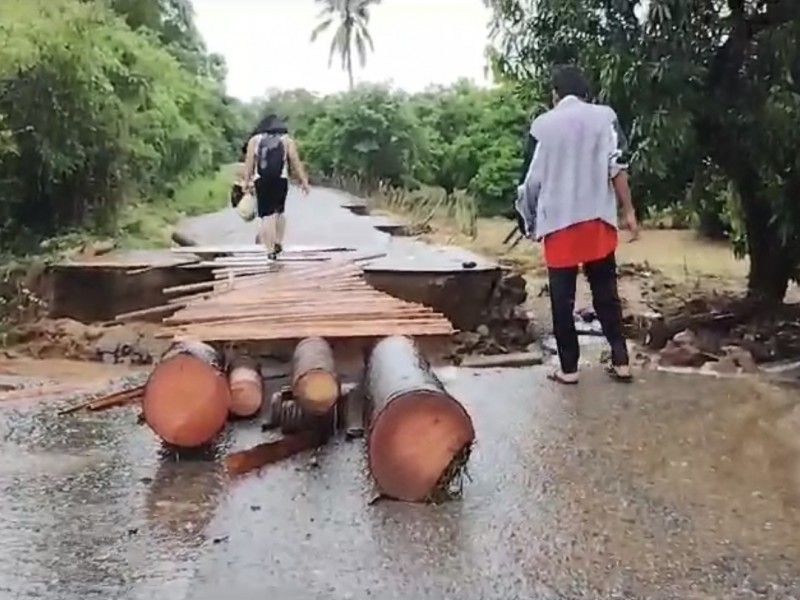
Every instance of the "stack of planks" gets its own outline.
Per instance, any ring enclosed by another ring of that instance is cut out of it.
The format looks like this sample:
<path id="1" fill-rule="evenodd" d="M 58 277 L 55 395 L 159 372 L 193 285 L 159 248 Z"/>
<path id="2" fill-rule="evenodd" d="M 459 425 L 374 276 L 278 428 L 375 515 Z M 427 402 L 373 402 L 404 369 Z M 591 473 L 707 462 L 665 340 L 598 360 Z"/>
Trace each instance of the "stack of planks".
<path id="1" fill-rule="evenodd" d="M 453 333 L 452 325 L 444 316 L 425 306 L 397 299 L 374 289 L 366 281 L 362 270 L 354 261 L 339 259 L 312 264 L 282 263 L 262 267 L 265 271 L 245 274 L 227 271 L 223 266 L 212 281 L 166 289 L 165 294 L 175 297 L 169 302 L 179 310 L 163 320 L 170 336 L 207 342 L 301 339 L 308 337 L 338 338 L 377 337 L 396 335 L 421 336 L 445 336 Z"/>

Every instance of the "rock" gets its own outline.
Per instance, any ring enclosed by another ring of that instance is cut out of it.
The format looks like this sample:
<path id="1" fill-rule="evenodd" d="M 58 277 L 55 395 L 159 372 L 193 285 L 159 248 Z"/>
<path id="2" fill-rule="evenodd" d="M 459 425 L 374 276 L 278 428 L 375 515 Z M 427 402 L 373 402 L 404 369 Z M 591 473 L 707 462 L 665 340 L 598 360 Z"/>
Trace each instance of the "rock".
<path id="1" fill-rule="evenodd" d="M 482 316 L 482 322 L 471 335 L 460 334 L 456 335 L 456 355 L 477 354 L 488 355 L 522 351 L 536 340 L 536 329 L 533 323 L 533 316 L 524 304 L 527 299 L 526 282 L 523 276 L 505 273 L 496 285 L 486 310 Z"/>
<path id="2" fill-rule="evenodd" d="M 725 358 L 729 359 L 737 367 L 746 373 L 755 373 L 759 371 L 759 369 L 753 356 L 749 351 L 744 348 L 737 346 L 726 346 L 721 349 L 725 353 Z"/>
<path id="3" fill-rule="evenodd" d="M 671 340 L 665 348 L 660 351 L 659 356 L 659 365 L 667 367 L 690 367 L 695 368 L 700 367 L 707 362 L 707 356 L 697 348 L 689 344 L 679 344 Z"/>
<path id="4" fill-rule="evenodd" d="M 85 245 L 82 252 L 84 257 L 88 258 L 100 256 L 108 253 L 115 249 L 117 243 L 113 240 L 101 240 Z"/>
<path id="5" fill-rule="evenodd" d="M 729 356 L 724 356 L 718 361 L 708 363 L 709 370 L 720 374 L 734 374 L 738 372 L 739 368 L 733 359 Z"/>
<path id="6" fill-rule="evenodd" d="M 685 330 L 673 336 L 673 341 L 678 344 L 683 345 L 691 345 L 695 344 L 696 338 L 695 334 L 689 330 Z"/>

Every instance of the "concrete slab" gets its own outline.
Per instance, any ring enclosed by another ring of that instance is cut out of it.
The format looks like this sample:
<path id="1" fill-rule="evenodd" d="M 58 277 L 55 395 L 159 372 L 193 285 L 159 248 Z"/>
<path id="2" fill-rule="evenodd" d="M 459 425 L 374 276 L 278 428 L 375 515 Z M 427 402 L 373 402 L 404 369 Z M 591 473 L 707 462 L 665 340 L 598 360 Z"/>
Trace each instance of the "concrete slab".
<path id="1" fill-rule="evenodd" d="M 499 266 L 491 260 L 462 249 L 449 247 L 435 247 L 413 239 L 392 236 L 377 230 L 374 226 L 389 223 L 386 217 L 358 216 L 346 207 L 353 203 L 352 196 L 332 190 L 315 187 L 306 198 L 296 188 L 292 188 L 287 204 L 287 246 L 325 246 L 358 247 L 360 255 L 386 253 L 385 257 L 365 262 L 365 269 L 378 271 L 451 272 L 496 270 Z M 215 213 L 189 219 L 180 225 L 181 231 L 201 244 L 252 244 L 257 230 L 257 224 L 243 222 L 231 208 Z"/>

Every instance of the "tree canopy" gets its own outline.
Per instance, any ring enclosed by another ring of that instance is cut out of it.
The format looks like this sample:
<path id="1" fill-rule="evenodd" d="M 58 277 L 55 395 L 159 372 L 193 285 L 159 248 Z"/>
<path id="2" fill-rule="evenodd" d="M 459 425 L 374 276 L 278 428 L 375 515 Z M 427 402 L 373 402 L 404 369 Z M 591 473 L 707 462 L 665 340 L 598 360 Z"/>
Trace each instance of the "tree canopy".
<path id="1" fill-rule="evenodd" d="M 166 194 L 179 182 L 231 159 L 243 128 L 224 93 L 222 83 L 206 65 L 214 62 L 205 52 L 193 25 L 188 2 L 181 0 L 116 0 L 108 3 L 71 0 L 4 0 L 0 5 L 0 93 L 0 240 L 6 249 L 77 227 L 92 227 L 113 221 L 125 199 Z"/>
<path id="2" fill-rule="evenodd" d="M 341 61 L 342 70 L 347 71 L 350 91 L 354 88 L 353 56 L 354 50 L 362 67 L 366 64 L 367 52 L 374 51 L 374 44 L 369 31 L 370 9 L 372 5 L 379 4 L 381 0 L 314 0 L 323 7 L 318 17 L 319 22 L 312 32 L 311 40 L 315 42 L 319 35 L 334 27 L 336 27 L 331 41 L 328 66 L 332 65 L 334 57 L 338 54 Z"/>
<path id="3" fill-rule="evenodd" d="M 488 0 L 493 9 L 497 47 L 493 59 L 499 78 L 516 83 L 532 97 L 544 97 L 550 68 L 559 62 L 580 64 L 595 85 L 599 100 L 613 105 L 629 128 L 637 192 L 652 204 L 693 202 L 717 212 L 726 208 L 734 218 L 732 223 L 750 260 L 749 291 L 774 301 L 782 298 L 800 263 L 800 156 L 798 152 L 800 112 L 800 4 L 795 0 L 632 0 L 612 2 L 604 0 Z M 722 191 L 727 195 L 724 207 L 713 193 Z"/>
<path id="4" fill-rule="evenodd" d="M 424 185 L 440 187 L 450 194 L 458 190 L 474 195 L 484 214 L 506 213 L 513 201 L 522 163 L 523 146 L 530 113 L 520 98 L 507 88 L 481 89 L 465 81 L 450 87 L 434 88 L 422 93 L 411 95 L 382 86 L 361 86 L 350 92 L 323 97 L 318 97 L 303 90 L 277 93 L 265 99 L 258 113 L 276 112 L 287 118 L 313 174 L 326 177 L 357 177 L 372 185 L 384 184 L 414 188 Z"/>

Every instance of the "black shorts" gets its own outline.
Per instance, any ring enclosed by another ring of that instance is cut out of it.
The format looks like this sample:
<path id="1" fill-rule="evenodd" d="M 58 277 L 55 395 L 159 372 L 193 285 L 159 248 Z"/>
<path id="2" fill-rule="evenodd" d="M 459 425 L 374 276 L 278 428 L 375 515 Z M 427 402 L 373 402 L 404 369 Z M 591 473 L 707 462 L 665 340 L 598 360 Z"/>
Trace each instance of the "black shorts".
<path id="1" fill-rule="evenodd" d="M 281 178 L 277 179 L 268 179 L 260 178 L 255 180 L 255 188 L 257 203 L 257 208 L 258 216 L 262 218 L 276 214 L 283 214 L 285 210 L 285 206 L 288 193 L 289 185 L 288 179 Z"/>

